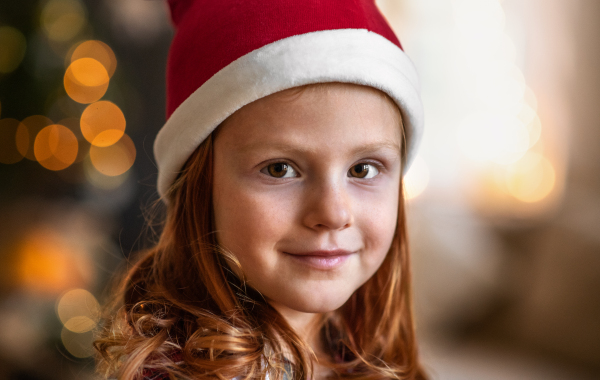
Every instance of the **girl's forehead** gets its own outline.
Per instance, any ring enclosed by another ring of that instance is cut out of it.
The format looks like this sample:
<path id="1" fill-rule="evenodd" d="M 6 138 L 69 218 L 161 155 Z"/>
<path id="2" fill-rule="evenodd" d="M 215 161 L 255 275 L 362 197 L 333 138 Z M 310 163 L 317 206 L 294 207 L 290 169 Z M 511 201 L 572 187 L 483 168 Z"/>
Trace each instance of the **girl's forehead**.
<path id="1" fill-rule="evenodd" d="M 368 143 L 392 142 L 400 147 L 402 138 L 402 122 L 400 112 L 396 105 L 387 95 L 371 87 L 338 83 L 329 83 L 301 87 L 283 91 L 258 100 L 237 111 L 224 122 L 219 129 L 217 136 L 224 133 L 230 136 L 234 144 L 242 146 L 259 144 L 283 139 L 291 143 L 295 141 L 329 139 L 329 144 L 346 140 L 351 136 Z"/>

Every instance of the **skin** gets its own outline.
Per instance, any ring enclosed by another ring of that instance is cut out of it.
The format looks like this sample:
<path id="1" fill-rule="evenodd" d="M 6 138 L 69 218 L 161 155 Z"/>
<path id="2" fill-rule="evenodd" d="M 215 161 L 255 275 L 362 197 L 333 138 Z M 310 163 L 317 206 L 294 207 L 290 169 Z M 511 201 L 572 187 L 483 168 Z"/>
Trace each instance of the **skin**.
<path id="1" fill-rule="evenodd" d="M 378 90 L 363 86 L 334 83 L 284 91 L 258 100 L 237 111 L 220 126 L 214 141 L 214 211 L 218 242 L 238 258 L 243 273 L 234 268 L 238 275 L 245 277 L 250 285 L 263 294 L 268 301 L 317 352 L 321 351 L 310 331 L 319 314 L 337 309 L 377 271 L 388 252 L 396 227 L 401 171 L 401 144 L 400 115 L 396 106 Z M 295 255 L 313 251 L 343 249 L 351 252 L 331 268 L 316 267 Z M 357 177 L 357 164 L 367 175 L 363 178 Z M 287 172 L 282 169 L 281 163 L 287 164 Z"/>

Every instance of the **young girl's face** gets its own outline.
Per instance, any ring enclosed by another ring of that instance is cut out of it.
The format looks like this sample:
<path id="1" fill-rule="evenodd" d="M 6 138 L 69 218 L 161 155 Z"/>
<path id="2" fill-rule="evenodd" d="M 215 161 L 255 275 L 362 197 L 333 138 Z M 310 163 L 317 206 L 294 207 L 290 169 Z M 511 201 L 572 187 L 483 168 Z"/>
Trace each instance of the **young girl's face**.
<path id="1" fill-rule="evenodd" d="M 399 112 L 395 105 L 379 91 L 367 87 L 343 84 L 329 84 L 288 90 L 261 99 L 242 108 L 223 123 L 214 139 L 214 212 L 218 243 L 237 257 L 248 284 L 260 292 L 280 312 L 320 313 L 337 309 L 379 269 L 389 249 L 396 229 L 401 173 L 401 125 Z"/>

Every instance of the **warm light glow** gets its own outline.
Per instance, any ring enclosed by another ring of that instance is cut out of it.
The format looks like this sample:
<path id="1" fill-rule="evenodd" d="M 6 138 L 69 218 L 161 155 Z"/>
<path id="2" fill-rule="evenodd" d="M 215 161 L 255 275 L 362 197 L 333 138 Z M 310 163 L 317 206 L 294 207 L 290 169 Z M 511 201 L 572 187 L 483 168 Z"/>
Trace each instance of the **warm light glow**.
<path id="1" fill-rule="evenodd" d="M 470 48 L 483 49 L 490 48 L 490 42 L 494 42 L 497 44 L 502 40 L 502 36 L 505 24 L 505 17 L 504 12 L 497 0 L 452 0 L 454 12 L 455 24 L 464 41 L 468 43 Z"/>
<path id="2" fill-rule="evenodd" d="M 21 151 L 26 158 L 32 161 L 37 161 L 34 151 L 34 145 L 35 139 L 38 133 L 44 128 L 54 123 L 47 116 L 38 115 L 34 115 L 28 117 L 21 121 L 22 128 L 26 129 L 28 138 L 27 139 L 27 147 L 25 150 L 25 142 L 23 136 L 18 145 L 20 153 Z M 23 134 L 25 132 L 20 132 Z"/>
<path id="3" fill-rule="evenodd" d="M 74 289 L 67 292 L 59 298 L 56 308 L 57 313 L 64 326 L 71 331 L 78 333 L 82 333 L 92 330 L 96 325 L 100 317 L 100 306 L 97 300 L 89 291 L 82 289 Z"/>
<path id="4" fill-rule="evenodd" d="M 99 147 L 107 147 L 114 144 L 121 139 L 124 133 L 126 125 L 125 117 L 119 107 L 113 103 L 108 101 L 99 101 L 88 106 L 81 115 L 81 131 L 86 140 L 92 144 Z"/>
<path id="5" fill-rule="evenodd" d="M 65 288 L 77 285 L 78 279 L 74 274 L 77 272 L 76 265 L 73 259 L 76 255 L 72 248 L 63 238 L 52 231 L 44 229 L 34 231 L 25 237 L 19 252 L 19 259 L 16 272 L 20 282 L 26 289 L 42 293 L 58 293 L 64 291 Z"/>
<path id="6" fill-rule="evenodd" d="M 85 104 L 94 102 L 100 99 L 105 94 L 109 84 L 109 76 L 107 70 L 101 63 L 94 59 L 90 58 L 81 58 L 71 63 L 65 72 L 64 81 L 64 86 L 67 93 L 71 98 L 77 102 Z"/>
<path id="7" fill-rule="evenodd" d="M 28 128 L 22 123 L 20 123 L 17 129 L 15 138 L 16 142 L 16 146 L 21 156 L 25 157 L 27 155 L 31 141 Z"/>
<path id="8" fill-rule="evenodd" d="M 480 164 L 493 162 L 503 165 L 509 165 L 519 160 L 541 137 L 541 124 L 536 113 L 537 102 L 522 73 L 515 65 L 516 57 L 516 48 L 504 31 L 505 18 L 503 8 L 497 0 L 453 0 L 454 15 L 459 37 L 469 71 L 466 80 L 471 82 L 477 94 L 469 114 L 460 125 L 458 131 L 458 145 L 462 153 L 472 160 Z"/>
<path id="9" fill-rule="evenodd" d="M 92 356 L 94 354 L 92 343 L 93 345 L 94 335 L 92 331 L 90 331 L 83 333 L 76 333 L 71 331 L 64 326 L 61 335 L 61 340 L 64 346 L 69 353 L 75 357 L 80 358 L 84 358 Z"/>
<path id="10" fill-rule="evenodd" d="M 538 116 L 537 115 L 527 124 L 527 128 L 529 135 L 529 145 L 530 149 L 534 145 L 539 141 L 541 136 L 542 128 L 541 122 Z"/>
<path id="11" fill-rule="evenodd" d="M 507 168 L 506 177 L 506 185 L 510 194 L 519 200 L 528 203 L 537 202 L 548 196 L 554 187 L 556 178 L 554 167 L 547 159 L 537 153 L 529 152 L 519 161 Z"/>
<path id="12" fill-rule="evenodd" d="M 63 125 L 70 129 L 74 133 L 77 138 L 79 147 L 77 156 L 74 163 L 82 162 L 87 156 L 89 152 L 89 148 L 90 144 L 82 135 L 80 129 L 80 118 L 69 118 L 63 119 L 56 124 Z"/>
<path id="13" fill-rule="evenodd" d="M 109 81 L 109 76 L 105 67 L 98 61 L 92 58 L 81 58 L 71 63 L 69 67 L 75 81 L 82 86 L 91 87 L 96 87 L 104 84 Z"/>
<path id="14" fill-rule="evenodd" d="M 56 171 L 64 169 L 71 165 L 76 160 L 78 149 L 78 142 L 76 137 L 72 131 L 64 126 L 56 124 L 47 127 L 40 131 L 36 137 L 34 147 L 35 157 L 42 166 L 50 170 Z"/>
<path id="15" fill-rule="evenodd" d="M 532 88 L 527 87 L 525 93 L 524 97 L 525 103 L 535 111 L 537 112 L 538 102 L 537 98 L 535 94 L 531 89 Z"/>
<path id="16" fill-rule="evenodd" d="M 19 128 L 20 124 L 18 120 L 8 118 L 0 120 L 0 163 L 5 164 L 12 164 L 20 161 L 24 156 L 19 148 L 18 141 L 23 139 L 22 129 Z"/>
<path id="17" fill-rule="evenodd" d="M 83 161 L 83 167 L 85 176 L 88 182 L 97 188 L 104 190 L 113 190 L 119 187 L 126 181 L 129 176 L 129 171 L 117 176 L 108 176 L 101 173 L 94 167 L 90 159 L 88 159 Z"/>
<path id="18" fill-rule="evenodd" d="M 526 85 L 522 73 L 515 66 L 507 70 L 492 70 L 488 72 L 481 72 L 477 79 L 477 91 L 485 105 L 493 109 L 499 109 L 512 113 L 517 112 L 522 106 L 526 89 Z"/>
<path id="19" fill-rule="evenodd" d="M 129 170 L 135 161 L 136 151 L 134 144 L 130 137 L 125 133 L 119 141 L 112 145 L 107 147 L 101 147 L 93 145 L 90 148 L 90 158 L 92 163 L 96 170 L 105 175 L 110 176 L 118 176 Z"/>
<path id="20" fill-rule="evenodd" d="M 475 161 L 481 162 L 488 161 L 492 161 L 503 164 L 512 163 L 522 157 L 530 145 L 529 132 L 520 120 L 516 117 L 512 118 L 501 114 L 485 113 L 480 112 L 472 114 L 463 121 L 458 131 L 458 143 L 461 150 L 466 156 Z"/>
<path id="21" fill-rule="evenodd" d="M 41 15 L 41 22 L 44 30 L 50 40 L 61 42 L 66 42 L 77 36 L 86 24 L 86 12 L 81 2 L 74 0 L 49 0 L 43 8 Z"/>
<path id="22" fill-rule="evenodd" d="M 12 27 L 6 26 L 2 26 L 0 29 L 0 73 L 3 74 L 9 73 L 15 70 L 20 64 L 25 56 L 26 46 L 26 39 L 20 31 Z"/>
<path id="23" fill-rule="evenodd" d="M 91 58 L 102 64 L 105 68 L 110 78 L 116 71 L 117 61 L 113 50 L 104 42 L 96 40 L 88 40 L 77 45 L 70 58 L 70 62 L 74 62 L 79 59 L 84 58 Z"/>
<path id="24" fill-rule="evenodd" d="M 426 188 L 429 181 L 429 170 L 427 165 L 423 159 L 419 156 L 416 156 L 409 170 L 404 177 L 404 185 L 405 199 L 409 200 L 418 197 Z"/>

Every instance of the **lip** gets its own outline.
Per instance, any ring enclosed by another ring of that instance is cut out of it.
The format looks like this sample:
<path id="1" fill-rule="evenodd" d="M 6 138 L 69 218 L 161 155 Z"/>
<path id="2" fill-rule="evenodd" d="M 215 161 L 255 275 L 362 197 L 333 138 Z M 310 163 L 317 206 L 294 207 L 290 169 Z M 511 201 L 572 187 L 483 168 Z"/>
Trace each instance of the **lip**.
<path id="1" fill-rule="evenodd" d="M 333 270 L 342 266 L 347 260 L 353 252 L 351 251 L 340 249 L 336 249 L 332 250 L 321 250 L 302 252 L 294 253 L 288 252 L 284 252 L 294 260 L 298 261 L 303 264 L 318 270 Z"/>

